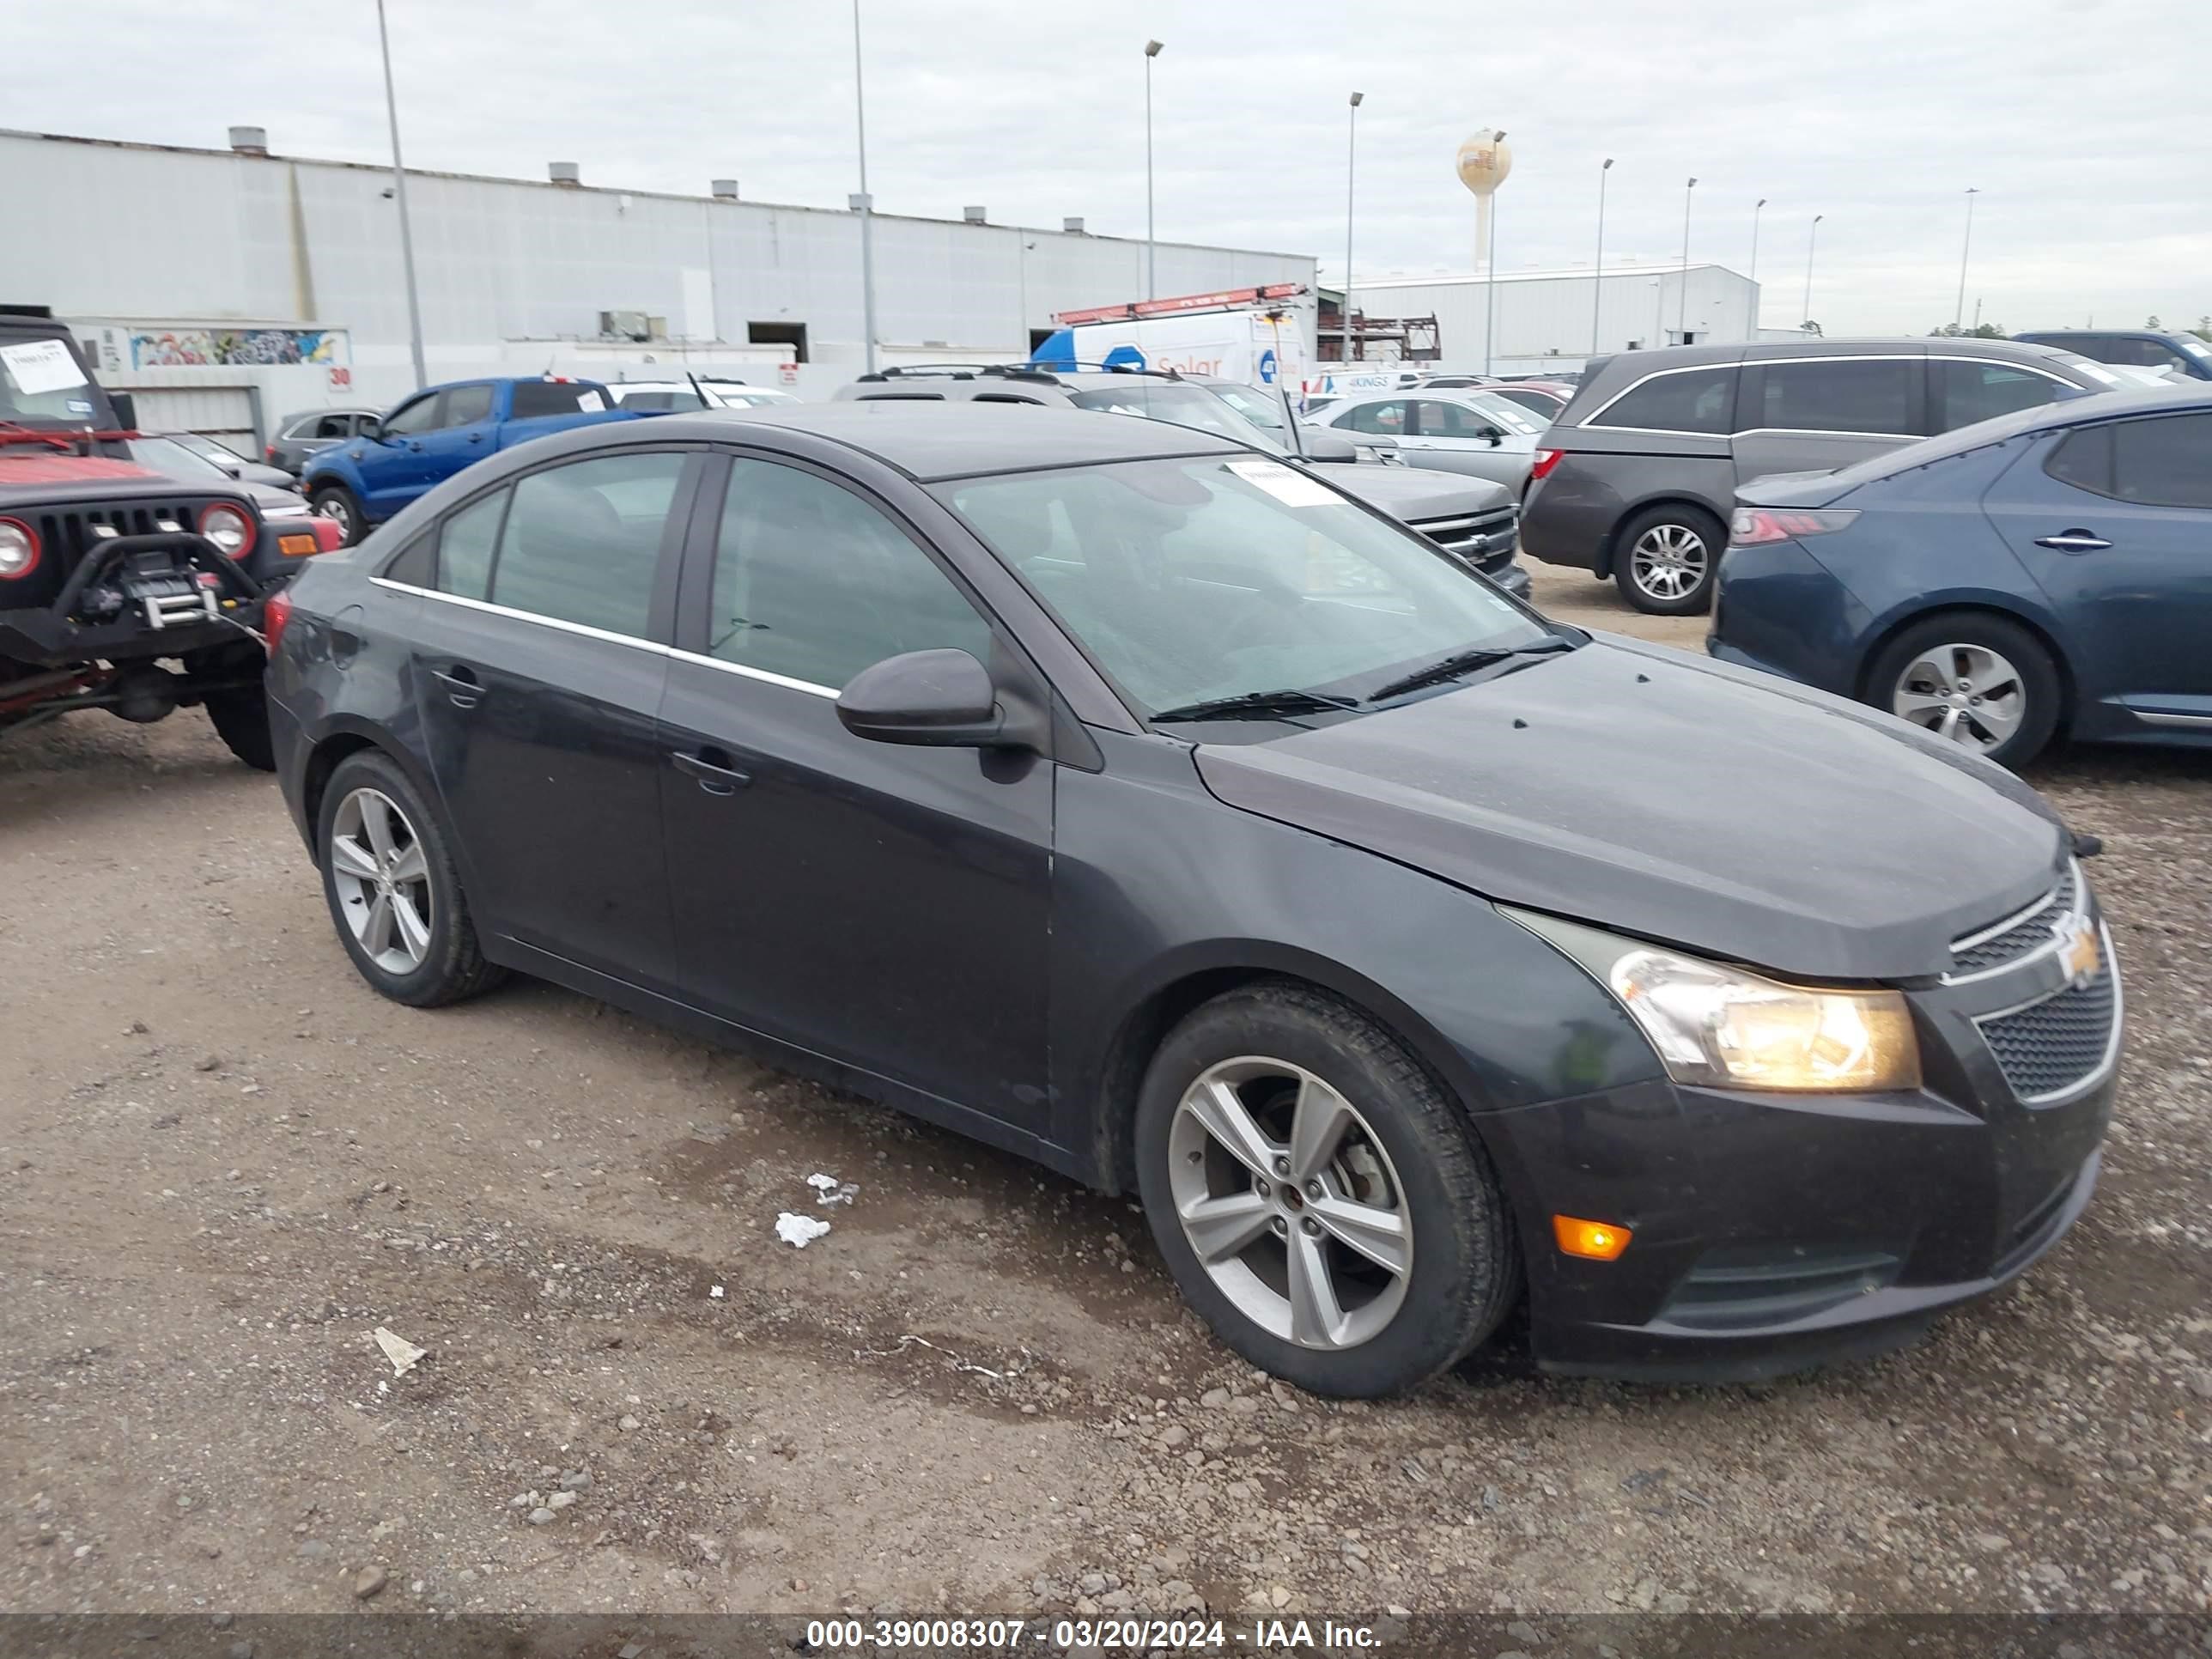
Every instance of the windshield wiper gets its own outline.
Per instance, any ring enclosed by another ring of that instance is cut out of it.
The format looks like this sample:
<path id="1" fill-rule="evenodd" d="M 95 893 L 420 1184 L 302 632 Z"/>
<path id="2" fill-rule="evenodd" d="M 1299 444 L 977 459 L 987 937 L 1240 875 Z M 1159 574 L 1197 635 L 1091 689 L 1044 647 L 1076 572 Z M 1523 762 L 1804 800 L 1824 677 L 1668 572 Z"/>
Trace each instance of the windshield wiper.
<path id="1" fill-rule="evenodd" d="M 1222 719 L 1266 719 L 1358 708 L 1361 700 L 1294 689 L 1249 692 L 1197 702 L 1158 712 L 1150 717 L 1154 723 Z"/>
<path id="2" fill-rule="evenodd" d="M 1518 657 L 1549 654 L 1575 648 L 1575 642 L 1555 635 L 1520 647 L 1480 648 L 1456 653 L 1394 680 L 1370 692 L 1366 700 L 1371 703 L 1438 684 Z"/>

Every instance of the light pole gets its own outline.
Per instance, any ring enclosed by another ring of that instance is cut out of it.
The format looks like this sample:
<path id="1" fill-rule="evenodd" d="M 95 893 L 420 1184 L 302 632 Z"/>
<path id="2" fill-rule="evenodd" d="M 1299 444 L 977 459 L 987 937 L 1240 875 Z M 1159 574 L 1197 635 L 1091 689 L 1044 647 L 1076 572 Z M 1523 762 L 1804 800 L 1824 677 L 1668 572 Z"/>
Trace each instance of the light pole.
<path id="1" fill-rule="evenodd" d="M 1595 357 L 1600 349 L 1600 333 L 1601 306 L 1602 252 L 1607 176 L 1614 163 L 1614 158 L 1604 158 L 1601 165 L 1598 202 L 1596 251 L 1594 264 L 1593 331 L 1591 353 Z"/>
<path id="2" fill-rule="evenodd" d="M 1688 179 L 1686 187 L 1682 267 L 1678 300 L 1678 335 L 1686 334 L 1686 301 L 1690 240 L 1691 205 L 1692 196 L 1698 179 L 1693 176 Z"/>
<path id="3" fill-rule="evenodd" d="M 1347 160 L 1346 264 L 1340 304 L 1342 332 L 1340 359 L 1348 363 L 1353 357 L 1352 269 L 1354 194 L 1354 166 L 1356 153 L 1356 112 L 1364 100 L 1364 94 L 1355 90 L 1349 94 Z"/>
<path id="4" fill-rule="evenodd" d="M 1164 42 L 1149 39 L 1145 46 L 1146 222 L 1146 298 L 1157 298 L 1156 249 L 1154 226 L 1153 144 L 1152 138 L 1152 64 L 1164 48 Z"/>
<path id="5" fill-rule="evenodd" d="M 1495 216 L 1493 201 L 1489 218 L 1486 259 L 1485 348 L 1484 375 L 1488 378 L 1492 370 L 1494 338 L 1496 281 L 1495 251 Z M 1495 130 L 1492 141 L 1493 146 L 1501 145 L 1506 135 L 1503 130 Z"/>
<path id="6" fill-rule="evenodd" d="M 1977 187 L 1970 187 L 1966 191 L 1966 211 L 1964 240 L 1962 244 L 1961 267 L 1957 303 L 1954 308 L 1954 333 L 1960 330 L 1963 323 L 1964 307 L 1964 295 L 1966 283 L 1975 197 L 1980 192 Z"/>
<path id="7" fill-rule="evenodd" d="M 1817 234 L 1817 228 L 1825 215 L 1814 215 L 1808 230 L 1808 260 L 1805 287 L 1803 321 L 1808 323 L 1812 320 L 1810 313 L 1810 299 L 1813 283 L 1814 258 Z"/>
<path id="8" fill-rule="evenodd" d="M 1759 198 L 1755 204 L 1752 233 L 1748 280 L 1752 289 L 1750 328 L 1750 337 L 1755 340 L 1757 337 L 1760 308 L 1756 275 L 1761 211 L 1767 204 L 1767 198 Z"/>
<path id="9" fill-rule="evenodd" d="M 860 191 L 850 200 L 860 216 L 866 373 L 875 374 L 878 364 L 878 348 L 872 258 L 872 203 L 867 187 L 864 85 L 862 64 L 860 0 L 853 0 L 856 114 Z"/>
<path id="10" fill-rule="evenodd" d="M 397 204 L 410 324 L 412 363 L 416 390 L 428 384 L 406 184 L 397 116 L 384 0 L 377 0 L 376 9 L 387 102 L 387 113 L 392 145 L 395 200 Z"/>

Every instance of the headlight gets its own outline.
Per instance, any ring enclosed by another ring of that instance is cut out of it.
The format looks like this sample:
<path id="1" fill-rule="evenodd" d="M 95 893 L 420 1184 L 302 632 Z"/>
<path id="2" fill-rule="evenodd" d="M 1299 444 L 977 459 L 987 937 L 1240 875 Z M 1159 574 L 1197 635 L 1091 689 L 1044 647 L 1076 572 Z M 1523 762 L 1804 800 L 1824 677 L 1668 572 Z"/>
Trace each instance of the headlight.
<path id="1" fill-rule="evenodd" d="M 1611 992 L 1652 1043 L 1670 1077 L 1680 1082 L 1750 1090 L 1809 1092 L 1917 1089 L 1921 1079 L 1917 1045 L 1905 1000 L 1895 991 L 1839 990 L 1796 985 L 1541 915 L 1507 908 L 1504 913 L 1558 947 Z"/>
<path id="2" fill-rule="evenodd" d="M 0 519 L 0 580 L 10 580 L 24 576 L 35 568 L 39 561 L 40 546 L 37 534 L 27 525 L 13 519 Z"/>
<path id="3" fill-rule="evenodd" d="M 198 532 L 228 558 L 237 559 L 252 550 L 254 535 L 253 525 L 240 508 L 219 502 L 206 508 L 200 517 Z"/>

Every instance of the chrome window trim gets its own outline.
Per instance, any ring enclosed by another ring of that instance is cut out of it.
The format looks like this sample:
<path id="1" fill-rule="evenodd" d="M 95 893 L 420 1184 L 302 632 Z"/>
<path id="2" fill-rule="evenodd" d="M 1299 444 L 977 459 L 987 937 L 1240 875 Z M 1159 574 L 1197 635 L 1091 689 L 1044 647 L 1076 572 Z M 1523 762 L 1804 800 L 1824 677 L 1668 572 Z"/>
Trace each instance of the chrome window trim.
<path id="1" fill-rule="evenodd" d="M 378 575 L 368 578 L 372 584 L 393 591 L 437 600 L 489 614 L 531 623 L 583 637 L 629 647 L 665 656 L 672 654 L 670 647 L 649 640 L 460 595 L 422 586 Z"/>
<path id="2" fill-rule="evenodd" d="M 1990 363 L 2042 376 L 2057 385 L 2080 390 L 2074 383 L 2044 368 L 2003 358 L 1985 358 L 1972 353 L 1938 352 L 1916 356 L 1891 353 L 1843 353 L 1788 358 L 1749 358 L 1665 368 L 1649 373 L 1624 388 L 1594 413 L 1576 422 L 1576 428 L 1672 436 L 1716 439 L 1764 434 L 1845 436 L 1901 439 L 1911 442 L 1928 434 L 1835 431 L 1828 428 L 1753 428 L 1723 433 L 1698 432 L 1687 429 L 1606 425 L 1602 417 L 1618 403 L 1652 380 L 1671 375 L 1788 365 L 1855 362 L 1893 362 L 1931 363 L 1944 362 Z"/>
<path id="3" fill-rule="evenodd" d="M 673 660 L 713 669 L 835 701 L 841 694 L 839 690 L 702 653 L 670 647 L 665 653 Z"/>
<path id="4" fill-rule="evenodd" d="M 2109 927 L 2100 923 L 2098 932 L 2106 973 L 2112 978 L 2112 1010 L 2106 1050 L 2094 1068 L 2079 1081 L 2062 1089 L 2033 1096 L 2014 1094 L 2023 1106 L 2039 1108 L 2066 1103 L 2094 1091 L 2111 1077 L 2119 1059 L 2124 1025 L 2124 991 L 2118 962 L 2113 952 Z M 2070 986 L 2038 996 L 2022 1003 L 1973 1017 L 1978 1036 L 1987 1024 L 2032 1009 L 2065 994 Z"/>

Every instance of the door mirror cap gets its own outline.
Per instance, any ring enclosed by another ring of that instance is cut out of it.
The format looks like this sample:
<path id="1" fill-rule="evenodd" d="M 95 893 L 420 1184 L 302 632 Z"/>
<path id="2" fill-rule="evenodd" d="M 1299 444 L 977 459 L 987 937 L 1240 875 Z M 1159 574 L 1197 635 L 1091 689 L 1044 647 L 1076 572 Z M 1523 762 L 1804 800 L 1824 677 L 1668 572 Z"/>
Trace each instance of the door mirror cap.
<path id="1" fill-rule="evenodd" d="M 1355 463 L 1360 459 L 1361 445 L 1342 434 L 1327 428 L 1308 428 L 1302 433 L 1303 459 L 1316 464 L 1342 464 Z"/>
<path id="2" fill-rule="evenodd" d="M 387 441 L 382 433 L 380 417 L 374 416 L 363 416 L 357 424 L 357 435 L 381 444 Z"/>
<path id="3" fill-rule="evenodd" d="M 1013 736 L 990 672 L 975 656 L 963 650 L 945 648 L 908 653 L 878 662 L 854 677 L 837 696 L 836 711 L 840 722 L 855 736 L 876 741 L 933 746 L 966 747 L 1016 746 L 1024 739 Z"/>
<path id="4" fill-rule="evenodd" d="M 1497 447 L 1501 443 L 1504 434 L 1502 429 L 1493 425 L 1486 425 L 1481 429 L 1481 435 L 1487 440 L 1492 447 Z"/>

